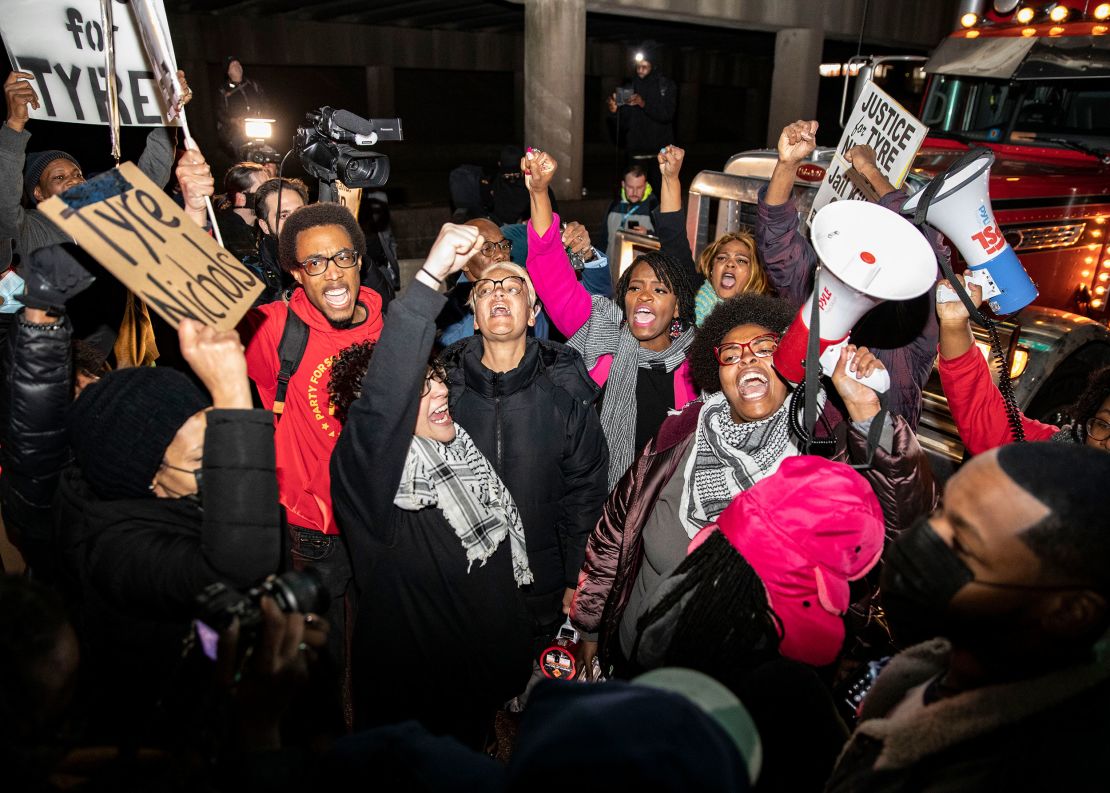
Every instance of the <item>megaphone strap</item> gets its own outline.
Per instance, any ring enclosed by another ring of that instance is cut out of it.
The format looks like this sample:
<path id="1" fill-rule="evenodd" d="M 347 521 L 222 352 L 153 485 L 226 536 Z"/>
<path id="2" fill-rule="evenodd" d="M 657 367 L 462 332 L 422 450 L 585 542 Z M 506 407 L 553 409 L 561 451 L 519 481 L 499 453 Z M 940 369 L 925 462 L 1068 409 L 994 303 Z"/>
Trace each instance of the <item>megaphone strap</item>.
<path id="1" fill-rule="evenodd" d="M 926 222 L 926 216 L 931 204 L 944 187 L 947 179 L 952 175 L 979 159 L 988 158 L 993 164 L 994 158 L 994 153 L 991 149 L 984 147 L 975 147 L 969 149 L 943 172 L 934 177 L 923 190 L 914 213 L 912 222 L 919 227 Z"/>

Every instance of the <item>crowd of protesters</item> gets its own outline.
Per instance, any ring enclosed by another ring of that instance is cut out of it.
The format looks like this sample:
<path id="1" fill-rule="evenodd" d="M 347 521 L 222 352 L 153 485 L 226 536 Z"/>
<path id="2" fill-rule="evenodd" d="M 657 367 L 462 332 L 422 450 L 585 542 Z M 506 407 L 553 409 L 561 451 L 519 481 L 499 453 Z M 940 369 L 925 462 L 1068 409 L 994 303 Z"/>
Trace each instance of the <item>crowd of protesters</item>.
<path id="1" fill-rule="evenodd" d="M 171 332 L 35 206 L 85 180 L 80 163 L 64 151 L 29 152 L 28 107 L 39 101 L 26 73 L 6 81 L 7 119 L 0 131 L 0 232 L 20 287 L 5 294 L 0 393 L 0 504 L 7 538 L 27 569 L 0 577 L 0 773 L 13 790 L 306 790 L 352 783 L 390 790 L 513 790 L 565 784 L 614 789 L 816 791 L 1104 790 L 1110 777 L 1110 520 L 1094 492 L 1110 475 L 1110 372 L 1095 371 L 1063 428 L 1010 416 L 971 333 L 966 305 L 926 297 L 878 306 L 863 318 L 813 400 L 827 453 L 811 455 L 794 386 L 775 371 L 774 352 L 812 287 L 818 257 L 799 226 L 794 173 L 816 147 L 816 121 L 784 127 L 754 228 L 728 233 L 691 253 L 679 181 L 684 151 L 670 140 L 676 86 L 655 71 L 651 49 L 641 52 L 631 99 L 608 110 L 629 125 L 631 159 L 596 246 L 583 225 L 558 216 L 550 195 L 558 161 L 540 149 L 512 152 L 520 211 L 444 224 L 414 278 L 402 285 L 383 195 L 364 226 L 341 204 L 310 202 L 307 186 L 244 161 L 227 171 L 218 218 L 225 244 L 265 286 L 236 330 L 219 331 L 186 318 Z M 138 165 L 160 187 L 173 186 L 189 219 L 205 229 L 216 181 L 200 150 L 175 151 L 170 134 L 156 128 Z M 924 386 L 935 365 L 970 459 L 941 487 L 916 436 Z M 606 238 L 630 219 L 658 236 L 662 250 L 636 256 L 613 283 Z M 221 131 L 263 96 L 230 58 Z M 883 177 L 866 145 L 845 155 L 889 211 L 908 199 Z M 892 384 L 885 400 L 861 380 L 885 368 Z M 950 255 L 939 233 L 921 228 L 939 260 Z M 569 660 L 553 674 L 546 661 L 556 644 Z"/>

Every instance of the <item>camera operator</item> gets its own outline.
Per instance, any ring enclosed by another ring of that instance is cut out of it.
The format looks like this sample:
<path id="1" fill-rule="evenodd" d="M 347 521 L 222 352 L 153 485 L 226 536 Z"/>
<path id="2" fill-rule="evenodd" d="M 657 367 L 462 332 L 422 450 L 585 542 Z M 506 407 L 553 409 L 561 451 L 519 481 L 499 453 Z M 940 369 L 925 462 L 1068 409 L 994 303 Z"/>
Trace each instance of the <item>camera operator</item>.
<path id="1" fill-rule="evenodd" d="M 228 56 L 225 60 L 225 78 L 219 89 L 219 98 L 217 104 L 217 133 L 221 143 L 236 161 L 240 158 L 240 150 L 248 141 L 245 130 L 245 119 L 264 115 L 266 102 L 265 93 L 257 81 L 244 77 L 244 70 L 238 56 Z"/>
<path id="2" fill-rule="evenodd" d="M 223 180 L 224 196 L 216 212 L 216 221 L 219 227 L 224 247 L 240 260 L 255 252 L 256 192 L 262 183 L 268 179 L 264 166 L 251 162 L 240 162 L 228 169 Z"/>
<path id="3" fill-rule="evenodd" d="M 269 179 L 258 187 L 255 193 L 255 212 L 257 216 L 257 251 L 241 259 L 243 264 L 251 269 L 263 282 L 266 287 L 256 300 L 255 306 L 281 300 L 296 284 L 291 275 L 282 269 L 278 257 L 278 237 L 286 219 L 291 213 L 305 205 L 308 200 L 308 188 L 300 179 Z"/>
<path id="4" fill-rule="evenodd" d="M 634 56 L 636 77 L 609 97 L 607 122 L 615 143 L 621 144 L 621 135 L 626 151 L 626 166 L 639 165 L 646 172 L 648 181 L 656 192 L 660 186 L 660 174 L 657 157 L 659 151 L 674 140 L 673 121 L 676 112 L 677 88 L 673 81 L 661 75 L 656 68 L 658 54 L 657 45 L 646 41 Z"/>

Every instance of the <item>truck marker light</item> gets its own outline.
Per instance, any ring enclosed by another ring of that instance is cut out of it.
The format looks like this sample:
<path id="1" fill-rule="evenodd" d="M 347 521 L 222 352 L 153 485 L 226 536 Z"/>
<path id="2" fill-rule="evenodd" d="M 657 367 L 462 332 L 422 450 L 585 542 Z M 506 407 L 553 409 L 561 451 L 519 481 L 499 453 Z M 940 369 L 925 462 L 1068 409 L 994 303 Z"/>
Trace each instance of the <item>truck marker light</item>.
<path id="1" fill-rule="evenodd" d="M 1070 13 L 1070 9 L 1066 6 L 1057 3 L 1049 12 L 1049 17 L 1051 21 L 1059 23 L 1060 22 L 1064 22 L 1068 17 Z"/>
<path id="2" fill-rule="evenodd" d="M 1110 17 L 1110 3 L 1101 3 L 1093 10 L 1093 17 L 1097 20 L 1105 20 Z"/>
<path id="3" fill-rule="evenodd" d="M 1027 24 L 1035 17 L 1035 10 L 1031 7 L 1026 6 L 1020 9 L 1017 13 L 1015 19 L 1021 24 Z"/>
<path id="4" fill-rule="evenodd" d="M 965 34 L 966 38 L 971 39 L 979 37 L 980 33 L 979 30 L 972 29 L 966 31 Z"/>
<path id="5" fill-rule="evenodd" d="M 1036 33 L 1036 29 L 1032 27 L 1028 27 L 1022 29 L 1021 33 L 1023 37 L 1033 37 Z"/>
<path id="6" fill-rule="evenodd" d="M 1052 37 L 1060 36 L 1065 32 L 1065 28 L 1061 26 L 1053 26 L 1049 31 L 1049 35 Z"/>
<path id="7" fill-rule="evenodd" d="M 966 28 L 971 28 L 978 22 L 978 15 L 972 12 L 963 14 L 960 20 L 961 25 Z"/>
<path id="8" fill-rule="evenodd" d="M 1091 301 L 1090 306 L 1094 309 L 1098 309 L 1102 307 L 1104 301 L 1097 299 Z"/>

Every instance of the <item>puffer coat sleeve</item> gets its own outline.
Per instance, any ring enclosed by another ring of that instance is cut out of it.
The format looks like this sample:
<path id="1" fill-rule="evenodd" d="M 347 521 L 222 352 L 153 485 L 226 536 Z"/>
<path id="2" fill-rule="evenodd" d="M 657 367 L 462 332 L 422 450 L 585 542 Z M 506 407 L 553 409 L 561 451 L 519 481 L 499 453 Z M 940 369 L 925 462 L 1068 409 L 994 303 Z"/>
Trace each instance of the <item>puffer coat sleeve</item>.
<path id="1" fill-rule="evenodd" d="M 862 471 L 876 493 L 884 514 L 887 540 L 891 540 L 902 530 L 921 517 L 930 514 L 939 503 L 941 491 L 935 479 L 927 457 L 921 447 L 913 430 L 902 416 L 893 416 L 893 444 L 889 452 L 880 447 L 875 449 L 870 470 Z M 836 429 L 841 433 L 841 460 L 859 466 L 868 460 L 867 436 L 845 422 Z"/>

